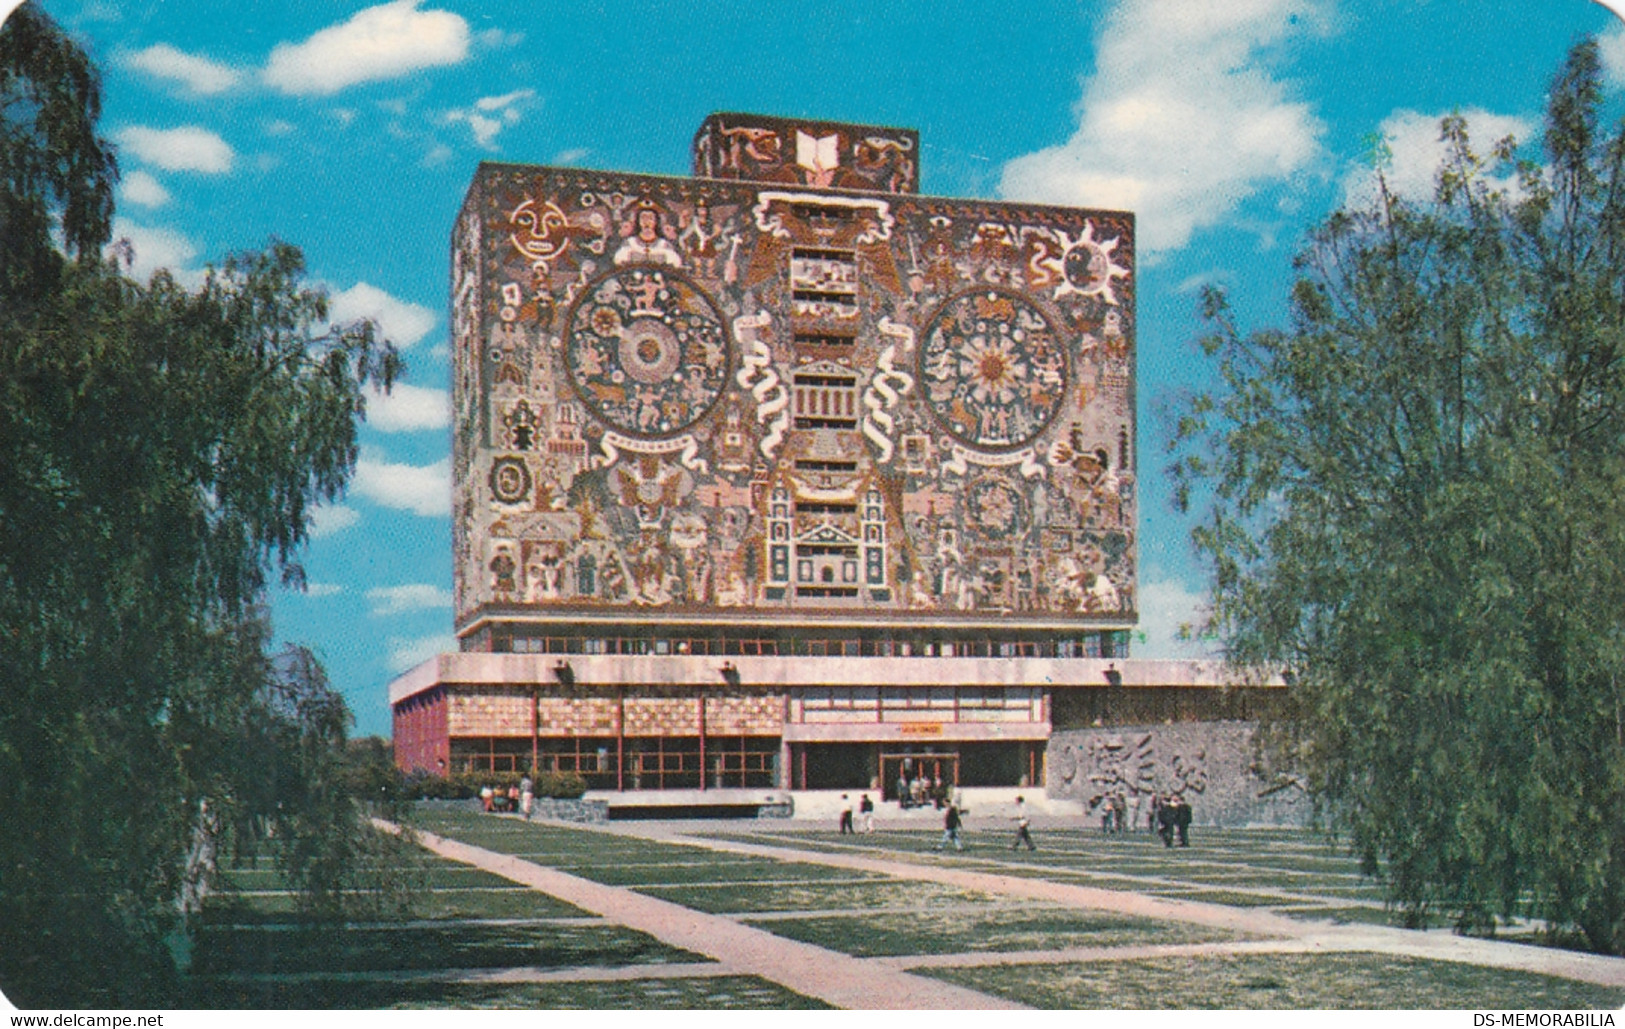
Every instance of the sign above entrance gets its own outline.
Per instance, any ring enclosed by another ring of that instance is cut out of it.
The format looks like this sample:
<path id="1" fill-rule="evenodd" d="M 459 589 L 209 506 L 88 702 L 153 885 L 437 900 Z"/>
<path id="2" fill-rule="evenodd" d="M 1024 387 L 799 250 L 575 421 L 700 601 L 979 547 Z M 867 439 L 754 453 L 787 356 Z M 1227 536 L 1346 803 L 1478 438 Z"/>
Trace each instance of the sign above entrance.
<path id="1" fill-rule="evenodd" d="M 929 736 L 940 737 L 944 731 L 941 723 L 906 723 L 899 726 L 899 733 L 903 736 Z"/>

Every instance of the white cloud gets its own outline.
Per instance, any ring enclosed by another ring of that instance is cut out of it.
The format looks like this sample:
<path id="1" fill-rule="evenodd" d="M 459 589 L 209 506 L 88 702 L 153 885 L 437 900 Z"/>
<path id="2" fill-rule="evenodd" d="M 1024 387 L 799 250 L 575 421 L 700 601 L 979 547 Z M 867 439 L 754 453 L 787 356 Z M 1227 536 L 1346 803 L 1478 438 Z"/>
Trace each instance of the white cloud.
<path id="1" fill-rule="evenodd" d="M 584 148 L 570 148 L 558 153 L 550 163 L 557 165 L 572 165 L 586 158 L 590 151 Z"/>
<path id="2" fill-rule="evenodd" d="M 274 47 L 263 75 L 267 84 L 289 95 L 330 95 L 355 84 L 396 78 L 424 68 L 457 64 L 467 58 L 470 42 L 469 27 L 462 17 L 442 10 L 417 11 L 420 0 L 400 0 L 364 9 L 343 23 L 323 29 L 301 43 L 280 43 Z"/>
<path id="3" fill-rule="evenodd" d="M 172 196 L 155 177 L 145 171 L 137 170 L 123 177 L 120 186 L 120 196 L 126 202 L 149 208 L 158 208 L 170 202 Z"/>
<path id="4" fill-rule="evenodd" d="M 241 81 L 242 75 L 235 69 L 199 56 L 186 53 L 168 44 L 158 44 L 126 55 L 120 60 L 124 66 L 157 78 L 178 82 L 194 95 L 214 95 L 230 90 Z"/>
<path id="5" fill-rule="evenodd" d="M 1439 167 L 1446 157 L 1446 146 L 1440 139 L 1440 123 L 1445 114 L 1424 114 L 1409 109 L 1392 112 L 1378 128 L 1392 155 L 1384 172 L 1390 191 L 1412 200 L 1424 200 L 1433 196 Z M 1534 124 L 1526 119 L 1473 109 L 1459 112 L 1465 120 L 1474 152 L 1481 157 L 1487 156 L 1494 143 L 1509 135 L 1522 140 L 1529 139 L 1535 130 Z M 1349 171 L 1343 180 L 1343 198 L 1346 205 L 1363 205 L 1376 197 L 1376 172 L 1368 166 L 1362 165 Z M 1516 175 L 1486 179 L 1493 188 L 1516 191 Z"/>
<path id="6" fill-rule="evenodd" d="M 159 268 L 167 268 L 177 281 L 191 288 L 202 282 L 203 270 L 189 267 L 199 253 L 197 245 L 188 237 L 172 229 L 145 226 L 116 217 L 112 227 L 112 242 L 105 253 L 119 256 L 122 265 L 128 257 L 127 275 L 144 283 Z"/>
<path id="7" fill-rule="evenodd" d="M 274 119 L 264 124 L 264 131 L 266 135 L 274 137 L 284 136 L 292 133 L 296 128 L 294 124 L 284 119 Z"/>
<path id="8" fill-rule="evenodd" d="M 427 466 L 390 463 L 380 460 L 375 456 L 364 453 L 358 462 L 352 486 L 356 493 L 384 507 L 407 510 L 424 517 L 444 517 L 450 514 L 450 462 L 448 458 Z"/>
<path id="9" fill-rule="evenodd" d="M 372 615 L 392 615 L 406 612 L 452 607 L 452 597 L 450 591 L 442 587 L 421 583 L 369 589 L 366 593 L 367 599 L 372 602 Z"/>
<path id="10" fill-rule="evenodd" d="M 1608 30 L 1598 35 L 1597 40 L 1603 71 L 1608 82 L 1615 87 L 1625 87 L 1625 21 L 1616 21 Z M 1625 0 L 1603 0 L 1621 19 L 1625 19 Z"/>
<path id="11" fill-rule="evenodd" d="M 386 666 L 394 673 L 404 672 L 442 653 L 457 651 L 460 647 L 454 635 L 447 633 L 414 638 L 389 637 Z"/>
<path id="12" fill-rule="evenodd" d="M 467 123 L 472 131 L 476 144 L 485 148 L 492 148 L 496 136 L 505 127 L 518 123 L 522 116 L 522 110 L 535 96 L 534 90 L 522 89 L 505 94 L 479 98 L 471 108 L 447 110 L 442 116 L 442 124 Z"/>
<path id="13" fill-rule="evenodd" d="M 313 539 L 333 536 L 357 524 L 362 516 L 354 509 L 341 504 L 316 506 L 310 513 L 310 535 Z"/>
<path id="14" fill-rule="evenodd" d="M 367 423 L 382 432 L 407 432 L 447 428 L 450 423 L 451 405 L 448 391 L 414 386 L 404 383 L 396 383 L 387 395 L 376 389 L 370 390 L 367 401 Z"/>
<path id="15" fill-rule="evenodd" d="M 193 171 L 212 174 L 230 172 L 234 157 L 234 151 L 221 137 L 209 130 L 194 125 L 164 130 L 141 126 L 132 126 L 115 133 L 115 141 L 143 161 L 167 171 Z"/>
<path id="16" fill-rule="evenodd" d="M 330 297 L 329 316 L 333 323 L 345 323 L 368 317 L 377 322 L 384 335 L 400 347 L 409 347 L 417 343 L 434 328 L 437 315 L 428 308 L 398 299 L 364 281 Z"/>
<path id="17" fill-rule="evenodd" d="M 315 598 L 327 597 L 344 593 L 345 589 L 344 585 L 333 583 L 316 583 L 312 582 L 305 585 L 305 595 Z"/>
<path id="18" fill-rule="evenodd" d="M 1132 652 L 1136 657 L 1169 659 L 1180 658 L 1215 658 L 1221 655 L 1216 641 L 1180 640 L 1181 628 L 1188 625 L 1194 634 L 1207 614 L 1206 597 L 1175 580 L 1165 579 L 1142 583 L 1137 595 L 1139 604 L 1139 630 L 1145 637 L 1144 641 L 1135 645 Z"/>
<path id="19" fill-rule="evenodd" d="M 1164 0 L 1122 0 L 1098 31 L 1095 74 L 1086 81 L 1078 106 L 1079 126 L 1069 142 L 1017 158 L 1005 165 L 999 190 L 1003 198 L 1135 211 L 1142 253 L 1182 248 L 1195 230 L 1219 224 L 1260 187 L 1306 170 L 1319 156 L 1322 126 L 1307 103 L 1294 100 L 1289 85 L 1273 76 L 1263 51 L 1317 20 L 1316 0 L 1229 0 L 1225 2 L 1169 3 Z"/>

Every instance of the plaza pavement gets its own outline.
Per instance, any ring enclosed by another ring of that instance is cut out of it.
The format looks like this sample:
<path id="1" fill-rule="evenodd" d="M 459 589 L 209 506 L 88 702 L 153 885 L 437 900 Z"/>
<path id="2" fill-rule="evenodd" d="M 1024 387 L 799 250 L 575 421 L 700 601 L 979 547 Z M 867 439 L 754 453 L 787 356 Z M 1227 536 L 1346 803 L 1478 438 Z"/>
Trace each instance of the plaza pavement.
<path id="1" fill-rule="evenodd" d="M 1445 930 L 1421 931 L 1293 918 L 1267 911 L 1100 888 L 1025 876 L 914 862 L 874 855 L 872 851 L 802 848 L 780 841 L 751 843 L 697 836 L 694 822 L 623 822 L 592 826 L 569 823 L 570 828 L 706 848 L 716 853 L 804 862 L 909 881 L 925 882 L 1079 910 L 1101 911 L 1228 929 L 1250 938 L 1221 942 L 860 958 L 783 937 L 741 923 L 740 917 L 708 914 L 623 887 L 606 885 L 503 854 L 421 831 L 416 837 L 431 852 L 487 870 L 581 907 L 611 922 L 647 933 L 665 943 L 712 958 L 717 964 L 648 966 L 637 969 L 509 970 L 477 978 L 479 982 L 552 981 L 634 977 L 749 974 L 837 1007 L 863 1009 L 979 1009 L 1019 1007 L 1010 1001 L 908 972 L 910 968 L 1101 961 L 1226 954 L 1367 952 L 1455 962 L 1559 977 L 1606 986 L 1625 987 L 1625 959 L 1494 940 L 1461 937 Z M 807 913 L 751 914 L 754 921 L 801 917 Z"/>

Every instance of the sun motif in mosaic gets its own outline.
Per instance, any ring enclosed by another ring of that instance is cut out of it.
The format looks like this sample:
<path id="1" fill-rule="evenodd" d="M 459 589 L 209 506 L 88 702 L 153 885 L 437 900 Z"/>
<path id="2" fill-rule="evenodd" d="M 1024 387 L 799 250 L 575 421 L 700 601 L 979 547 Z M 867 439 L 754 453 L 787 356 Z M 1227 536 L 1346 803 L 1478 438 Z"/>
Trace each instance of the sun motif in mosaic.
<path id="1" fill-rule="evenodd" d="M 1026 445 L 1041 433 L 1064 400 L 1067 377 L 1065 351 L 1059 335 L 1041 311 L 1019 295 L 999 289 L 981 289 L 948 299 L 929 323 L 919 357 L 921 380 L 935 413 L 951 436 L 968 446 L 996 449 Z"/>
<path id="2" fill-rule="evenodd" d="M 679 433 L 701 420 L 723 391 L 728 380 L 729 362 L 726 329 L 715 304 L 690 279 L 668 268 L 633 266 L 620 269 L 591 284 L 571 310 L 565 334 L 567 367 L 581 397 L 600 418 L 629 435 L 647 438 Z"/>

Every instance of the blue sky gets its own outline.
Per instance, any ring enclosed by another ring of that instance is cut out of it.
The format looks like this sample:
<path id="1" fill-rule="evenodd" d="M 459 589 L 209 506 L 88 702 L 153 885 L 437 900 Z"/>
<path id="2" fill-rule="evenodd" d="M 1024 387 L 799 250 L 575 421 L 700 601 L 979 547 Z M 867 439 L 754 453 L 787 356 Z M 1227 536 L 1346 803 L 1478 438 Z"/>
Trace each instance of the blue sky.
<path id="1" fill-rule="evenodd" d="M 1401 188 L 1428 189 L 1439 116 L 1460 110 L 1481 137 L 1536 136 L 1546 86 L 1568 47 L 1585 33 L 1600 36 L 1612 85 L 1625 85 L 1625 23 L 1590 0 L 1101 0 L 978 2 L 476 4 L 453 0 L 362 3 L 46 0 L 44 8 L 87 46 L 105 71 L 104 133 L 118 144 L 123 175 L 115 233 L 134 243 L 137 275 L 167 265 L 184 280 L 227 253 L 281 238 L 304 247 L 313 276 L 333 294 L 336 317 L 376 316 L 409 359 L 405 385 L 371 408 L 359 471 L 344 502 L 322 512 L 305 559 L 311 590 L 272 596 L 279 636 L 313 646 L 357 715 L 357 732 L 388 735 L 387 681 L 435 651 L 452 648 L 446 290 L 451 222 L 480 159 L 686 175 L 690 137 L 708 112 L 731 110 L 914 127 L 920 131 L 923 193 L 1133 209 L 1138 217 L 1140 528 L 1141 657 L 1183 655 L 1176 626 L 1194 617 L 1203 581 L 1160 475 L 1169 404 L 1205 375 L 1195 351 L 1197 290 L 1208 281 L 1228 287 L 1245 327 L 1281 324 L 1292 256 L 1307 228 L 1360 188 L 1371 133 L 1387 135 Z"/>

